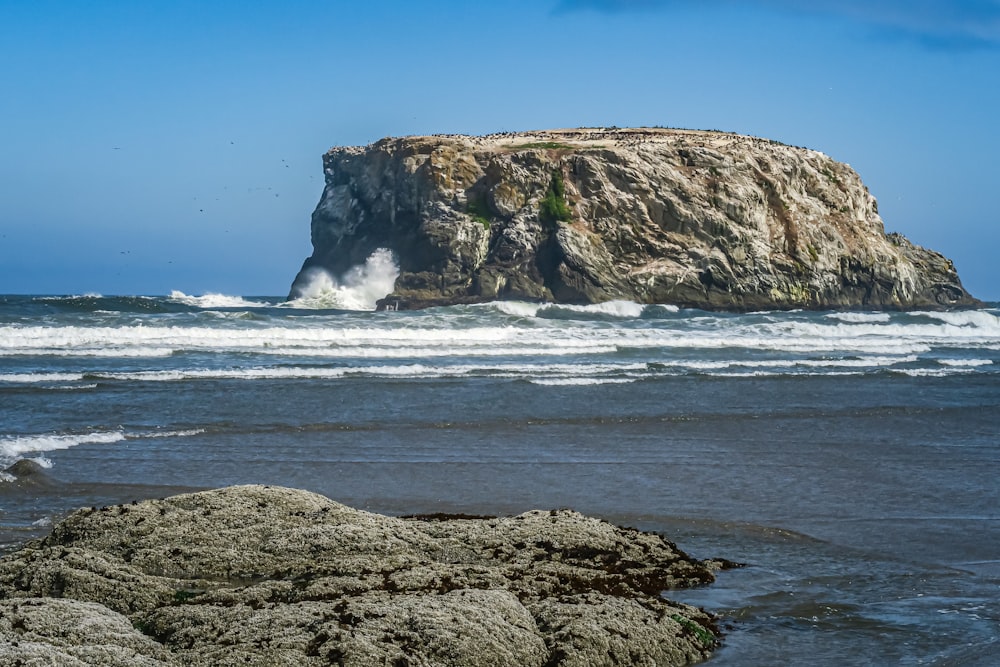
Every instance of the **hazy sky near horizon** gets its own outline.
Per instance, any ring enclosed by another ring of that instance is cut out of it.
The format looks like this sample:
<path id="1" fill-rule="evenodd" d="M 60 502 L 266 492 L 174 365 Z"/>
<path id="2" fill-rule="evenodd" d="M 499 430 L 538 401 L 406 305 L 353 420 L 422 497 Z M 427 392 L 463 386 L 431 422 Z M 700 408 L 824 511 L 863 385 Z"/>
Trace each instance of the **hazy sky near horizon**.
<path id="1" fill-rule="evenodd" d="M 309 219 L 323 188 L 321 156 L 330 146 L 364 144 L 389 135 L 489 132 L 584 126 L 668 126 L 735 131 L 813 148 L 854 166 L 876 197 L 887 228 L 953 258 L 967 288 L 981 299 L 1000 300 L 1000 218 L 995 201 L 1000 190 L 1000 1 L 868 0 L 515 0 L 489 3 L 301 0 L 274 2 L 0 0 L 0 293 L 204 294 L 283 295 L 310 249 Z"/>

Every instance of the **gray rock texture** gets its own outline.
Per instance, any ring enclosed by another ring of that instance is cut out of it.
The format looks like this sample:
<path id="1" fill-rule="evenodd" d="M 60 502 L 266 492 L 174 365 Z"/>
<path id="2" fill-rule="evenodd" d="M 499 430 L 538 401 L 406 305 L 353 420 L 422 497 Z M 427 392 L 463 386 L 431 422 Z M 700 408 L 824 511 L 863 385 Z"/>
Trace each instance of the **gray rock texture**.
<path id="1" fill-rule="evenodd" d="M 710 583 L 720 562 L 694 560 L 657 535 L 622 528 L 566 510 L 530 512 L 509 518 L 394 518 L 352 509 L 313 493 L 277 487 L 243 486 L 118 506 L 80 510 L 55 526 L 51 534 L 0 560 L 0 664 L 107 665 L 539 665 L 679 665 L 703 661 L 718 642 L 713 618 L 699 609 L 669 601 L 660 595 L 666 589 Z"/>
<path id="2" fill-rule="evenodd" d="M 886 235 L 874 199 L 853 169 L 816 151 L 752 137 L 712 131 L 610 128 L 508 133 L 478 137 L 449 135 L 384 139 L 364 147 L 337 147 L 324 156 L 326 188 L 311 220 L 313 251 L 292 285 L 290 298 L 300 296 L 318 269 L 337 276 L 362 263 L 379 247 L 394 251 L 402 270 L 383 306 L 407 308 L 504 299 L 588 303 L 619 299 L 713 309 L 866 308 L 945 308 L 978 304 L 962 287 L 952 262 L 895 234 Z"/>

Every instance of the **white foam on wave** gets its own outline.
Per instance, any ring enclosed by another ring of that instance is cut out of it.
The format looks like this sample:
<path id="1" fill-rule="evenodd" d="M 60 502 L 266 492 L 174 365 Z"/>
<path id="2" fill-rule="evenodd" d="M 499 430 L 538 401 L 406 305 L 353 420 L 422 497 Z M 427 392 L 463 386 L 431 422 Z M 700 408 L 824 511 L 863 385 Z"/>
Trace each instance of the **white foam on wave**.
<path id="1" fill-rule="evenodd" d="M 765 368 L 769 369 L 802 367 L 811 368 L 872 368 L 889 367 L 899 364 L 912 363 L 918 361 L 919 357 L 915 355 L 864 357 L 854 359 L 807 359 L 753 360 L 719 360 L 711 361 L 689 360 L 674 362 L 670 364 L 698 370 L 717 370 L 729 368 Z"/>
<path id="2" fill-rule="evenodd" d="M 1000 334 L 1000 317 L 986 310 L 964 310 L 962 311 L 942 311 L 926 312 L 922 311 L 909 313 L 913 316 L 920 316 L 941 321 L 954 327 L 969 328 Z"/>
<path id="3" fill-rule="evenodd" d="M 680 307 L 672 304 L 652 304 L 647 307 L 656 310 L 660 310 L 665 312 L 676 313 L 680 312 Z"/>
<path id="4" fill-rule="evenodd" d="M 634 319 L 642 316 L 648 306 L 664 312 L 679 312 L 679 307 L 672 305 L 655 305 L 651 306 L 623 300 L 613 300 L 596 304 L 578 305 L 547 303 L 532 303 L 520 301 L 501 301 L 489 302 L 486 306 L 502 313 L 518 317 L 542 317 L 547 313 L 577 313 L 588 316 L 601 316 L 625 319 Z"/>
<path id="5" fill-rule="evenodd" d="M 942 365 L 952 367 L 979 367 L 993 364 L 993 360 L 983 359 L 938 359 L 937 362 Z"/>
<path id="6" fill-rule="evenodd" d="M 732 378 L 749 378 L 778 377 L 788 375 L 781 371 L 771 371 L 757 370 L 759 371 L 735 372 L 725 372 L 705 373 L 709 376 Z M 795 377 L 839 377 L 864 376 L 866 372 L 860 371 L 828 371 L 824 372 L 807 372 L 797 373 Z"/>
<path id="7" fill-rule="evenodd" d="M 203 379 L 289 379 L 334 378 L 342 377 L 346 369 L 336 368 L 319 368 L 315 369 L 287 367 L 273 368 L 213 369 L 197 369 L 99 373 L 94 375 L 98 378 L 123 381 L 168 382 Z M 197 433 L 178 432 L 169 435 L 192 435 Z M 144 437 L 167 437 L 155 434 Z"/>
<path id="8" fill-rule="evenodd" d="M 314 269 L 308 273 L 306 286 L 302 288 L 300 297 L 283 305 L 296 308 L 368 311 L 375 309 L 377 301 L 392 292 L 400 270 L 391 251 L 381 247 L 371 254 L 363 265 L 354 267 L 338 279 L 321 269 Z"/>
<path id="9" fill-rule="evenodd" d="M 189 437 L 203 434 L 206 430 L 199 428 L 191 429 L 171 431 L 155 431 L 131 433 L 126 436 L 130 439 L 150 439 L 176 437 Z"/>
<path id="10" fill-rule="evenodd" d="M 534 384 L 548 386 L 590 386 L 608 384 L 626 384 L 635 382 L 637 378 L 605 378 L 579 377 L 577 378 L 534 378 L 529 381 Z"/>
<path id="11" fill-rule="evenodd" d="M 413 320 L 402 326 L 395 320 L 368 327 L 345 327 L 336 317 L 319 323 L 289 319 L 288 326 L 268 326 L 269 322 L 250 321 L 240 326 L 188 326 L 145 324 L 114 327 L 86 327 L 12 326 L 0 327 L 0 356 L 32 356 L 132 358 L 164 357 L 183 352 L 246 352 L 269 355 L 359 358 L 460 355 L 489 356 L 540 354 L 603 354 L 616 351 L 655 349 L 671 350 L 687 348 L 693 350 L 747 349 L 806 354 L 920 354 L 938 348 L 978 347 L 987 349 L 1000 343 L 1000 330 L 991 333 L 979 327 L 921 323 L 908 324 L 795 321 L 732 324 L 716 318 L 671 322 L 670 326 L 632 328 L 608 326 L 594 327 L 538 319 L 538 326 L 454 326 L 450 320 Z M 32 379 L 8 374 L 9 381 L 28 382 Z M 66 374 L 64 381 L 79 380 L 77 375 Z"/>
<path id="12" fill-rule="evenodd" d="M 34 457 L 28 459 L 40 467 L 44 469 L 50 469 L 53 465 L 52 461 L 48 458 L 42 455 Z"/>
<path id="13" fill-rule="evenodd" d="M 347 377 L 418 378 L 435 378 L 477 375 L 487 375 L 493 377 L 553 376 L 572 376 L 645 372 L 648 367 L 646 363 L 600 364 L 569 363 L 565 364 L 535 364 L 511 363 L 490 365 L 474 364 L 435 365 L 431 364 L 414 363 L 412 364 L 360 366 L 325 368 L 295 367 L 266 367 L 223 369 L 198 369 L 99 373 L 98 377 L 115 380 L 132 381 L 165 382 L 188 380 L 224 379 L 247 380 L 291 379 L 335 379 Z M 166 435 L 193 435 L 202 431 L 170 433 Z M 163 437 L 158 435 L 131 434 L 128 437 Z"/>
<path id="14" fill-rule="evenodd" d="M 890 314 L 879 312 L 837 312 L 825 314 L 825 317 L 849 323 L 870 322 L 889 322 L 891 318 Z"/>
<path id="15" fill-rule="evenodd" d="M 497 301 L 484 304 L 488 307 L 505 314 L 520 317 L 535 317 L 544 304 L 533 303 L 518 301 Z"/>
<path id="16" fill-rule="evenodd" d="M 553 327 L 404 327 L 340 328 L 335 326 L 285 327 L 250 326 L 235 328 L 152 326 L 98 327 L 44 327 L 0 328 L 0 356 L 46 355 L 64 357 L 152 358 L 169 356 L 178 352 L 249 352 L 272 355 L 339 357 L 475 355 L 482 356 L 537 354 L 602 354 L 618 350 L 667 349 L 754 349 L 804 353 L 869 352 L 908 354 L 930 351 L 930 342 L 946 347 L 986 341 L 965 339 L 959 341 L 942 333 L 933 339 L 900 335 L 865 335 L 806 325 L 771 331 L 754 328 L 689 331 L 661 328 L 642 329 Z M 867 325 L 841 325 L 846 329 Z"/>
<path id="17" fill-rule="evenodd" d="M 37 297 L 37 300 L 45 302 L 50 302 L 67 301 L 83 299 L 99 299 L 104 298 L 102 294 L 94 292 L 89 292 L 79 295 L 67 295 L 51 296 Z"/>
<path id="18" fill-rule="evenodd" d="M 0 337 L 0 356 L 39 356 L 117 358 L 159 358 L 171 356 L 175 350 L 183 348 L 136 345 L 139 341 L 127 339 L 127 328 L 115 329 L 116 333 L 104 340 L 94 338 L 92 329 L 80 329 L 85 334 L 75 341 L 71 332 L 66 331 L 72 327 L 57 329 L 49 329 L 41 328 L 37 338 L 26 337 L 21 340 L 11 340 Z M 27 378 L 10 381 L 27 382 L 31 380 Z M 54 378 L 48 378 L 40 381 L 48 381 Z M 66 378 L 70 381 L 78 378 Z"/>
<path id="19" fill-rule="evenodd" d="M 47 434 L 12 436 L 0 436 L 0 469 L 8 466 L 20 459 L 29 459 L 44 468 L 51 468 L 54 464 L 43 453 L 66 449 L 87 444 L 112 444 L 128 440 L 175 437 L 188 437 L 205 433 L 204 429 L 191 429 L 164 431 L 127 432 L 123 429 L 76 434 Z M 6 475 L 2 481 L 14 481 L 14 476 Z"/>
<path id="20" fill-rule="evenodd" d="M 27 384 L 51 382 L 69 382 L 78 381 L 83 379 L 83 375 L 78 373 L 9 373 L 7 374 L 0 374 L 0 382 L 9 383 Z"/>
<path id="21" fill-rule="evenodd" d="M 974 368 L 968 367 L 958 367 L 951 366 L 943 368 L 935 368 L 931 369 L 927 368 L 913 369 L 893 369 L 893 372 L 896 372 L 913 377 L 943 377 L 951 375 L 971 373 L 974 372 Z"/>
<path id="22" fill-rule="evenodd" d="M 562 341 L 553 341 L 549 347 L 542 344 L 532 346 L 519 345 L 506 347 L 492 347 L 485 345 L 459 346 L 441 343 L 422 346 L 382 346 L 374 345 L 303 349 L 299 348 L 269 348 L 257 351 L 260 354 L 282 356 L 297 356 L 328 359 L 368 359 L 385 358 L 394 359 L 417 358 L 436 358 L 457 356 L 470 357 L 486 357 L 563 356 L 609 354 L 617 351 L 617 347 L 599 342 L 589 343 L 576 341 L 568 342 L 563 346 L 557 347 Z"/>
<path id="23" fill-rule="evenodd" d="M 994 343 L 1000 340 L 1000 323 L 994 315 L 980 311 L 976 313 L 941 313 L 927 314 L 934 316 L 941 315 L 940 323 L 910 322 L 880 322 L 872 321 L 827 323 L 801 320 L 779 321 L 745 329 L 750 332 L 773 339 L 775 343 L 816 343 L 820 345 L 834 344 L 841 348 L 846 344 L 870 345 L 893 344 L 901 342 L 941 345 L 950 347 Z M 975 315 L 984 315 L 983 319 Z M 954 315 L 954 320 L 948 317 Z"/>
<path id="24" fill-rule="evenodd" d="M 394 356 L 393 348 L 408 348 L 419 356 L 425 352 L 430 354 L 447 353 L 517 354 L 520 347 L 552 353 L 562 350 L 576 350 L 586 352 L 614 351 L 614 338 L 568 333 L 562 334 L 558 331 L 509 327 L 452 328 L 448 327 L 405 327 L 341 328 L 333 326 L 271 327 L 246 326 L 237 328 L 157 326 L 127 326 L 123 327 L 30 327 L 0 329 L 0 356 L 29 355 L 116 357 L 164 357 L 180 351 L 215 352 L 225 351 L 254 352 L 264 354 L 334 356 L 372 356 L 382 354 Z"/>
<path id="25" fill-rule="evenodd" d="M 818 332 L 813 334 L 788 332 L 771 335 L 762 335 L 760 330 L 724 330 L 707 330 L 698 334 L 653 330 L 631 331 L 626 339 L 619 344 L 622 349 L 637 349 L 652 348 L 706 350 L 747 349 L 789 353 L 809 354 L 870 353 L 914 354 L 930 351 L 931 347 L 925 342 L 880 337 L 822 336 Z"/>
<path id="26" fill-rule="evenodd" d="M 203 309 L 228 308 L 266 307 L 271 304 L 246 300 L 242 297 L 226 295 L 217 293 L 207 293 L 201 296 L 193 296 L 174 289 L 169 295 L 168 300 L 190 306 Z"/>
<path id="27" fill-rule="evenodd" d="M 537 384 L 565 385 L 620 383 L 692 372 L 733 377 L 787 375 L 841 375 L 855 371 L 868 372 L 881 369 L 916 375 L 943 375 L 972 372 L 978 367 L 992 365 L 993 361 L 980 359 L 934 360 L 940 365 L 935 369 L 916 369 L 904 367 L 922 361 L 918 355 L 884 355 L 852 357 L 765 359 L 713 359 L 686 358 L 651 361 L 535 362 L 531 358 L 543 355 L 552 358 L 551 350 L 533 350 L 520 361 L 506 359 L 492 364 L 488 355 L 465 354 L 466 363 L 388 363 L 367 365 L 349 364 L 326 367 L 300 366 L 262 366 L 209 369 L 185 369 L 120 371 L 92 371 L 85 376 L 92 380 L 131 382 L 173 382 L 215 380 L 253 381 L 280 380 L 337 380 L 357 378 L 433 379 L 467 377 L 526 379 Z M 104 437 L 133 439 L 195 436 L 205 432 L 202 428 L 173 431 L 128 432 Z M 56 436 L 55 442 L 71 447 L 79 436 Z M 446 350 L 442 350 L 441 359 L 452 357 Z M 388 355 L 378 354 L 376 358 L 388 359 Z M 418 354 L 405 354 L 410 358 L 418 358 Z"/>
<path id="28" fill-rule="evenodd" d="M 932 313 L 912 318 L 903 314 L 853 313 L 758 316 L 694 314 L 675 317 L 617 321 L 605 316 L 576 318 L 571 309 L 535 318 L 535 312 L 552 306 L 519 302 L 497 302 L 472 309 L 465 307 L 395 317 L 372 314 L 293 312 L 236 322 L 200 317 L 129 316 L 123 325 L 79 326 L 79 318 L 69 318 L 70 326 L 53 326 L 39 320 L 0 326 L 0 356 L 124 358 L 175 357 L 167 364 L 129 362 L 127 368 L 148 373 L 111 373 L 125 369 L 94 360 L 85 371 L 72 373 L 46 362 L 35 367 L 52 369 L 52 373 L 11 372 L 0 375 L 0 384 L 48 384 L 77 389 L 100 378 L 153 380 L 194 378 L 337 377 L 356 369 L 258 369 L 283 362 L 289 366 L 308 367 L 310 360 L 359 360 L 357 372 L 366 372 L 364 363 L 386 366 L 423 361 L 430 367 L 444 366 L 443 358 L 484 367 L 493 360 L 504 363 L 545 356 L 551 361 L 574 359 L 589 363 L 614 355 L 677 369 L 688 359 L 708 364 L 695 370 L 791 368 L 797 373 L 808 367 L 881 367 L 919 362 L 922 366 L 977 368 L 989 364 L 957 361 L 986 355 L 983 350 L 1000 349 L 1000 329 L 992 312 Z M 575 308 L 592 313 L 642 314 L 645 307 L 627 301 Z M 207 354 L 231 368 L 205 370 Z M 532 321 L 520 321 L 497 314 L 514 314 Z M 938 356 L 955 359 L 937 363 Z"/>
<path id="29" fill-rule="evenodd" d="M 84 444 L 110 444 L 125 440 L 126 436 L 124 432 L 120 430 L 114 431 L 104 431 L 81 434 L 49 434 L 0 437 L 0 460 L 7 464 L 26 455 L 65 449 Z"/>
<path id="30" fill-rule="evenodd" d="M 71 357 L 123 358 L 161 358 L 170 356 L 176 351 L 172 348 L 138 347 L 132 348 L 92 349 L 74 349 L 62 350 L 46 349 L 14 352 L 0 351 L 0 356 L 11 355 L 38 354 L 51 354 L 56 356 Z"/>
<path id="31" fill-rule="evenodd" d="M 545 304 L 542 311 L 565 311 L 591 315 L 601 315 L 627 319 L 641 318 L 645 306 L 631 301 L 614 300 L 595 304 L 579 305 L 551 304 Z"/>

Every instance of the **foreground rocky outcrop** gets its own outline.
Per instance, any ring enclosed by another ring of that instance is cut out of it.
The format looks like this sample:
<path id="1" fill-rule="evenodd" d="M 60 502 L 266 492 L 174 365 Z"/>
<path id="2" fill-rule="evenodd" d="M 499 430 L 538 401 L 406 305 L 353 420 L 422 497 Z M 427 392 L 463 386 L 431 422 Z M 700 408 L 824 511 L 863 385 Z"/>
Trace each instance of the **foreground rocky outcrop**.
<path id="1" fill-rule="evenodd" d="M 812 308 L 943 308 L 978 304 L 963 288 L 952 263 L 940 254 L 915 246 L 898 234 L 886 235 L 874 199 L 851 168 L 816 151 L 756 138 L 712 131 L 598 128 L 490 135 L 387 138 L 365 147 L 337 147 L 324 156 L 326 188 L 312 218 L 313 252 L 294 281 L 289 298 L 303 296 L 318 270 L 340 276 L 382 247 L 396 254 L 401 271 L 383 306 L 404 308 L 505 299 L 590 303 L 619 299 L 714 309 Z"/>
<path id="2" fill-rule="evenodd" d="M 698 609 L 666 600 L 659 594 L 666 589 L 708 583 L 722 563 L 695 561 L 658 536 L 622 528 L 569 511 L 535 511 L 508 518 L 392 518 L 352 509 L 313 493 L 276 487 L 244 486 L 77 512 L 55 526 L 51 534 L 0 560 L 0 663 L 79 665 L 636 665 L 680 665 L 704 660 L 718 641 L 712 617 Z"/>

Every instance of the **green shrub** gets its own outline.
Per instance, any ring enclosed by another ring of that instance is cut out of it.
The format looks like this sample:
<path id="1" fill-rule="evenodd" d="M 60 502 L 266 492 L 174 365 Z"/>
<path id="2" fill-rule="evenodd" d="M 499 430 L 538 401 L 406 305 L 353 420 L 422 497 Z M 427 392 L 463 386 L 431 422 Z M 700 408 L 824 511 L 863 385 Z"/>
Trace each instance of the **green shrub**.
<path id="1" fill-rule="evenodd" d="M 467 212 L 473 219 L 481 224 L 486 230 L 490 230 L 492 214 L 488 204 L 484 198 L 477 198 L 468 200 L 467 207 Z"/>
<path id="2" fill-rule="evenodd" d="M 559 222 L 567 222 L 572 219 L 572 213 L 565 198 L 565 183 L 559 170 L 553 171 L 549 186 L 544 197 L 540 203 L 540 219 L 544 222 L 550 223 Z"/>

